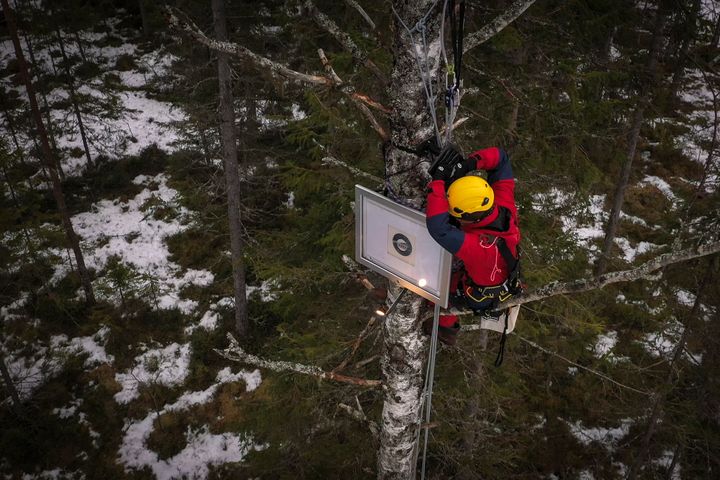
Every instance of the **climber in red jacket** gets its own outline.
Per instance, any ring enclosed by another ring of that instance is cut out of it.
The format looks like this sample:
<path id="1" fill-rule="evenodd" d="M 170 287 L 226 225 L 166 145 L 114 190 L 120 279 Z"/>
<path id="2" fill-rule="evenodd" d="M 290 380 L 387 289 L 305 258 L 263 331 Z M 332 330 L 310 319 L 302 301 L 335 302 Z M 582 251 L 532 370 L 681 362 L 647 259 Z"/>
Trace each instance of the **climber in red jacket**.
<path id="1" fill-rule="evenodd" d="M 501 312 L 494 311 L 494 307 L 519 291 L 519 275 L 518 248 L 520 237 L 514 194 L 515 183 L 509 159 L 505 151 L 496 147 L 478 150 L 472 153 L 465 160 L 454 146 L 450 145 L 444 148 L 430 172 L 434 180 L 429 184 L 430 192 L 427 198 L 426 222 L 429 233 L 440 245 L 454 255 L 454 265 L 450 288 L 450 302 L 452 306 L 470 308 L 478 314 L 499 316 Z M 439 339 L 445 343 L 454 344 L 460 327 L 457 315 L 441 315 L 439 321 Z M 478 175 L 468 173 L 475 170 L 486 170 L 487 180 Z M 425 322 L 426 333 L 433 324 Z"/>

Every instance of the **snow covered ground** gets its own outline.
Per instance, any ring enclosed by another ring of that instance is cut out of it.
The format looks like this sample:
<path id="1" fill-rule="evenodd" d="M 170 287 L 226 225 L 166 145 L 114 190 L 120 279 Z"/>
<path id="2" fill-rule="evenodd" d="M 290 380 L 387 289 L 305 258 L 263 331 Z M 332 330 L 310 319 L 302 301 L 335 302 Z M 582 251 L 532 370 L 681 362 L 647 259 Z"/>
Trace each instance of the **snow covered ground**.
<path id="1" fill-rule="evenodd" d="M 205 270 L 186 269 L 170 261 L 166 238 L 190 228 L 195 214 L 180 206 L 178 192 L 169 186 L 167 174 L 153 176 L 140 175 L 132 182 L 144 189 L 134 197 L 99 201 L 88 211 L 75 215 L 71 221 L 81 239 L 86 265 L 100 274 L 94 284 L 97 297 L 119 305 L 122 300 L 118 287 L 101 274 L 113 263 L 131 269 L 147 291 L 148 304 L 159 309 L 176 309 L 198 320 L 184 329 L 188 337 L 198 328 L 209 330 L 217 328 L 222 309 L 232 305 L 232 298 L 220 299 L 204 312 L 195 301 L 182 297 L 182 290 L 188 286 L 207 287 L 214 281 L 213 273 Z M 148 97 L 146 87 L 164 77 L 175 58 L 161 50 L 140 54 L 130 41 L 116 47 L 93 45 L 104 38 L 103 34 L 81 32 L 87 55 L 121 80 L 121 85 L 112 92 L 98 79 L 77 85 L 79 93 L 96 99 L 98 104 L 112 100 L 117 102 L 117 113 L 106 117 L 89 114 L 85 118 L 90 140 L 90 152 L 93 157 L 101 154 L 113 158 L 136 154 L 154 144 L 171 153 L 178 135 L 173 125 L 186 117 L 175 105 Z M 201 479 L 207 477 L 210 466 L 242 461 L 247 452 L 266 448 L 252 439 L 252 434 L 212 433 L 206 428 L 186 432 L 186 446 L 172 458 L 162 459 L 146 445 L 158 416 L 168 412 L 185 411 L 211 401 L 219 386 L 232 382 L 244 382 L 248 393 L 257 388 L 262 381 L 259 370 L 233 372 L 226 368 L 219 372 L 215 382 L 203 391 L 184 393 L 174 402 L 137 420 L 127 419 L 117 460 L 129 471 L 149 468 L 158 479 L 185 478 Z M 85 369 L 91 370 L 100 365 L 114 366 L 115 358 L 105 351 L 105 346 L 114 333 L 110 327 L 102 326 L 94 335 L 71 338 L 65 335 L 55 335 L 46 343 L 39 341 L 29 344 L 9 335 L 0 340 L 6 364 L 22 398 L 27 399 L 48 380 L 61 372 L 68 357 L 83 356 Z M 140 387 L 151 384 L 181 388 L 187 376 L 193 348 L 187 343 L 143 345 L 131 368 L 114 374 L 120 390 L 114 397 L 119 406 L 129 404 L 138 397 Z M 66 130 L 56 133 L 57 146 L 64 152 L 83 148 L 74 117 L 61 110 L 53 110 L 51 116 L 56 124 L 65 126 Z M 53 410 L 59 418 L 74 419 L 86 427 L 95 444 L 99 435 L 88 422 L 81 398 Z M 26 291 L 20 298 L 0 308 L 0 323 L 19 321 L 39 324 L 40 320 L 27 319 L 21 312 L 30 295 Z M 54 285 L 71 272 L 73 260 L 64 251 L 52 250 L 42 253 L 56 265 L 54 274 L 48 283 Z M 23 479 L 85 478 L 83 472 L 55 469 L 39 472 L 27 472 Z M 73 157 L 64 153 L 62 166 L 66 175 L 80 175 L 87 165 L 84 155 Z M 20 261 L 10 269 L 16 271 L 24 260 L 22 241 L 18 232 L 3 232 L 3 242 L 16 247 Z M 248 287 L 248 295 L 255 293 L 269 302 L 278 284 L 265 281 L 261 286 Z M 0 64 L 14 57 L 12 43 L 0 42 Z M 69 98 L 68 89 L 58 88 L 46 94 L 50 103 Z M 124 55 L 133 55 L 134 68 L 120 70 L 115 68 L 118 58 Z M 48 69 L 50 61 L 46 50 L 37 49 L 35 57 Z M 26 99 L 24 90 L 3 78 L 1 84 Z M 18 131 L 19 148 L 30 150 L 32 140 Z M 76 44 L 68 42 L 68 55 L 76 55 Z M 60 227 L 47 224 L 38 228 L 53 231 Z M 0 126 L 0 134 L 8 136 L 4 121 Z M 24 348 L 17 350 L 10 346 L 19 344 Z"/>

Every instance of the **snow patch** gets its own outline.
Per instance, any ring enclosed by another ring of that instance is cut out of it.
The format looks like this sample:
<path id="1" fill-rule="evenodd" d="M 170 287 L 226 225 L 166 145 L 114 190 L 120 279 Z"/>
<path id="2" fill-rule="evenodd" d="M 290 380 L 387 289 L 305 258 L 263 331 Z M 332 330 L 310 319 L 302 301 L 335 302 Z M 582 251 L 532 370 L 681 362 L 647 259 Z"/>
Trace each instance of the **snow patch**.
<path id="1" fill-rule="evenodd" d="M 584 427 L 581 421 L 574 422 L 564 421 L 568 426 L 572 435 L 574 436 L 576 440 L 584 446 L 587 446 L 594 442 L 600 443 L 606 448 L 611 451 L 615 450 L 619 442 L 629 433 L 630 429 L 634 422 L 632 419 L 622 419 L 620 426 L 607 428 L 601 427 Z"/>
<path id="2" fill-rule="evenodd" d="M 190 344 L 181 345 L 176 342 L 163 348 L 150 350 L 135 358 L 135 366 L 125 373 L 119 373 L 115 375 L 116 381 L 122 386 L 122 390 L 114 395 L 115 401 L 121 404 L 126 404 L 138 397 L 140 386 L 146 384 L 156 384 L 166 386 L 176 386 L 182 384 L 187 376 L 191 353 Z"/>
<path id="3" fill-rule="evenodd" d="M 185 435 L 186 445 L 181 452 L 170 458 L 163 460 L 154 452 L 147 448 L 147 441 L 154 428 L 154 421 L 160 415 L 169 412 L 186 410 L 193 406 L 205 403 L 211 400 L 217 390 L 222 384 L 242 380 L 246 382 L 246 391 L 254 390 L 262 382 L 259 369 L 252 372 L 242 371 L 232 374 L 229 367 L 220 371 L 216 378 L 217 382 L 204 391 L 184 393 L 175 403 L 164 406 L 163 410 L 157 413 L 153 412 L 140 421 L 127 421 L 124 429 L 125 435 L 119 450 L 119 460 L 125 467 L 126 472 L 150 468 L 157 479 L 166 480 L 181 478 L 204 479 L 209 475 L 209 466 L 232 462 L 241 462 L 250 451 L 260 451 L 268 446 L 256 443 L 249 434 L 235 434 L 229 433 L 211 434 L 205 425 L 197 430 L 188 429 Z"/>

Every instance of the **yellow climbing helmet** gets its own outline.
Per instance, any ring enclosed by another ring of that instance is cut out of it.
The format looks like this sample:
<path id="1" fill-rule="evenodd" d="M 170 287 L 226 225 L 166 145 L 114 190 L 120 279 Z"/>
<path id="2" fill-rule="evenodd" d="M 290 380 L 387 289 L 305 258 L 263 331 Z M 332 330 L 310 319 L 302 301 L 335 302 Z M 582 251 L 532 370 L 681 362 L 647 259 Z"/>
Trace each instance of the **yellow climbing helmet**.
<path id="1" fill-rule="evenodd" d="M 460 178 L 452 183 L 449 188 L 447 194 L 449 205 L 449 213 L 456 218 L 471 221 L 479 221 L 490 213 L 494 204 L 494 192 L 486 180 L 479 176 L 469 175 Z"/>

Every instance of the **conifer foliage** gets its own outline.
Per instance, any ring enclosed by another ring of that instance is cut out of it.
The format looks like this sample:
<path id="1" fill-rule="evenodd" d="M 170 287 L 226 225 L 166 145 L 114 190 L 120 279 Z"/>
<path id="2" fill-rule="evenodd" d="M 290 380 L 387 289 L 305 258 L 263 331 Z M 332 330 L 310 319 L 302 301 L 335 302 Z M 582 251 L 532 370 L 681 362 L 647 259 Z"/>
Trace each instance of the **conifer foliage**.
<path id="1" fill-rule="evenodd" d="M 498 144 L 509 152 L 516 181 L 527 293 L 510 301 L 522 306 L 516 331 L 507 339 L 504 366 L 493 368 L 499 336 L 479 330 L 472 315 L 464 315 L 458 345 L 439 349 L 430 425 L 419 420 L 428 344 L 419 327 L 429 306 L 413 294 L 403 295 L 390 316 L 373 313 L 397 300 L 402 290 L 354 263 L 354 185 L 360 184 L 422 211 L 431 155 L 416 148 L 434 134 L 421 65 L 427 58 L 434 104 L 442 130 L 445 68 L 440 35 L 444 0 L 412 0 L 387 2 L 307 0 L 240 2 L 217 0 L 116 0 L 107 2 L 0 0 L 0 344 L 0 476 L 19 478 L 415 478 L 419 459 L 418 432 L 430 431 L 425 478 L 715 478 L 720 468 L 720 388 L 718 127 L 720 9 L 712 2 L 597 0 L 467 2 L 462 100 L 453 139 L 464 152 Z"/>

